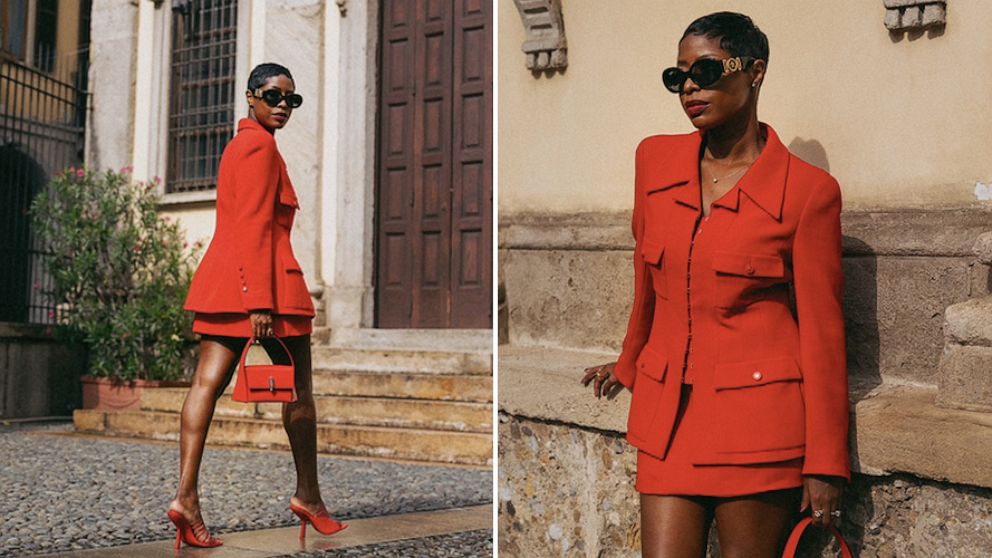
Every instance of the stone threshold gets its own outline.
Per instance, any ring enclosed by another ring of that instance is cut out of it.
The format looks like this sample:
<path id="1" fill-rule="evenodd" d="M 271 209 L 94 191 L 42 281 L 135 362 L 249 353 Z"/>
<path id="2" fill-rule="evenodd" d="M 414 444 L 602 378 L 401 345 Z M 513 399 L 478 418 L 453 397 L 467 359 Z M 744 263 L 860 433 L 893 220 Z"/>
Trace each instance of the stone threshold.
<path id="1" fill-rule="evenodd" d="M 357 461 L 379 462 L 428 467 L 440 467 L 456 469 L 464 469 L 480 471 L 491 471 L 492 467 L 488 465 L 441 462 L 428 462 L 417 460 L 385 457 L 319 453 L 317 458 L 324 458 Z M 27 433 L 32 435 L 68 437 L 89 440 L 127 444 L 146 444 L 178 447 L 178 440 L 165 440 L 124 436 L 112 436 L 72 431 L 62 432 L 38 431 Z M 287 448 L 265 448 L 208 443 L 204 446 L 209 449 L 290 454 L 291 450 Z"/>
<path id="2" fill-rule="evenodd" d="M 992 414 L 936 406 L 937 386 L 914 384 L 897 384 L 893 382 L 881 384 L 865 394 L 851 394 L 850 449 L 853 472 L 876 476 L 894 473 L 907 473 L 924 478 L 960 484 L 992 488 Z M 500 345 L 498 349 L 498 384 L 499 412 L 510 415 L 604 432 L 625 433 L 631 394 L 625 389 L 598 400 L 592 394 L 592 387 L 583 387 L 580 382 L 585 367 L 616 361 L 616 354 L 555 348 Z"/>
<path id="3" fill-rule="evenodd" d="M 312 552 L 339 549 L 493 528 L 493 504 L 423 512 L 416 512 L 345 521 L 349 525 L 345 530 L 328 537 L 321 535 L 308 525 L 305 541 L 299 541 L 299 526 L 258 530 L 214 535 L 223 540 L 223 546 L 210 549 L 191 547 L 183 544 L 179 553 L 174 551 L 174 538 L 166 541 L 38 555 L 37 558 L 55 557 L 66 558 L 174 558 L 178 557 L 245 558 L 260 558 L 289 555 L 299 552 Z"/>
<path id="4" fill-rule="evenodd" d="M 389 329 L 361 328 L 333 330 L 329 334 L 328 346 L 336 348 L 366 349 L 419 350 L 437 352 L 458 352 L 491 353 L 493 349 L 493 329 Z"/>

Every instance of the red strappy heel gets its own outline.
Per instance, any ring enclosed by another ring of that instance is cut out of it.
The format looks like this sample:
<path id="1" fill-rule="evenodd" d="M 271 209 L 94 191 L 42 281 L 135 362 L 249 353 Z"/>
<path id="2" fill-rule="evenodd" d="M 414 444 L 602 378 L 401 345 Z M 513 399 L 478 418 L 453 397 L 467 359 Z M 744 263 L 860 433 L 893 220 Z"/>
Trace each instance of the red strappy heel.
<path id="1" fill-rule="evenodd" d="M 185 541 L 187 545 L 207 548 L 220 546 L 224 543 L 219 539 L 212 537 L 207 531 L 207 540 L 198 539 L 193 527 L 203 526 L 202 519 L 195 523 L 191 523 L 179 512 L 170 508 L 167 513 L 170 520 L 176 525 L 177 529 L 175 548 L 177 551 L 180 547 L 181 541 Z M 205 527 L 202 528 L 206 531 Z"/>
<path id="2" fill-rule="evenodd" d="M 324 535 L 331 535 L 340 531 L 346 528 L 349 524 L 339 522 L 329 516 L 325 507 L 322 506 L 321 510 L 316 515 L 312 514 L 305 509 L 290 503 L 289 509 L 301 519 L 301 527 L 299 536 L 301 540 L 305 538 L 306 528 L 307 523 L 310 522 L 317 531 Z"/>

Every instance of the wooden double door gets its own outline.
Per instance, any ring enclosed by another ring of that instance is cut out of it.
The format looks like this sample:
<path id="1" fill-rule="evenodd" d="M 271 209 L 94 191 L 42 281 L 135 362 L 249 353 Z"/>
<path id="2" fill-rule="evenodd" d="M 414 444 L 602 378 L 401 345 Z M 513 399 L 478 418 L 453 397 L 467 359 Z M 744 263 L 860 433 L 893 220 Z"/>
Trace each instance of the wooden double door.
<path id="1" fill-rule="evenodd" d="M 381 22 L 376 203 L 376 326 L 385 328 L 492 328 L 492 0 L 383 0 Z"/>

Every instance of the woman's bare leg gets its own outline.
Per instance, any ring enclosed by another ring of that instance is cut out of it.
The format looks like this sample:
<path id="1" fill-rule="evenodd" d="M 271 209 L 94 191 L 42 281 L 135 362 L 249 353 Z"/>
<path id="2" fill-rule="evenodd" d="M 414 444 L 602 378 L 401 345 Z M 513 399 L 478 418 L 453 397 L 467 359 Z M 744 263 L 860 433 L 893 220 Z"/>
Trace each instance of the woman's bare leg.
<path id="1" fill-rule="evenodd" d="M 297 394 L 297 401 L 292 403 L 284 403 L 282 413 L 283 424 L 289 438 L 297 474 L 297 486 L 291 501 L 294 505 L 301 506 L 314 513 L 318 512 L 323 504 L 319 487 L 317 471 L 317 433 L 315 405 L 312 390 L 312 368 L 310 335 L 283 338 L 293 357 L 296 371 L 295 382 Z"/>
<path id="2" fill-rule="evenodd" d="M 179 511 L 191 522 L 202 521 L 198 496 L 198 478 L 205 442 L 217 400 L 223 392 L 233 375 L 235 364 L 240 355 L 240 348 L 248 339 L 226 338 L 223 343 L 219 339 L 205 337 L 201 340 L 199 360 L 192 380 L 192 384 L 182 406 L 180 441 L 180 472 L 177 493 L 169 508 Z M 198 532 L 196 536 L 203 538 L 206 533 Z"/>
<path id="3" fill-rule="evenodd" d="M 722 558 L 775 558 L 780 556 L 787 534 L 787 530 L 799 507 L 801 492 L 801 488 L 772 491 L 745 497 L 722 499 L 714 508 Z"/>
<path id="4" fill-rule="evenodd" d="M 641 494 L 641 549 L 643 558 L 701 558 L 705 555 L 707 538 L 711 519 L 711 512 L 701 499 L 687 497 Z"/>

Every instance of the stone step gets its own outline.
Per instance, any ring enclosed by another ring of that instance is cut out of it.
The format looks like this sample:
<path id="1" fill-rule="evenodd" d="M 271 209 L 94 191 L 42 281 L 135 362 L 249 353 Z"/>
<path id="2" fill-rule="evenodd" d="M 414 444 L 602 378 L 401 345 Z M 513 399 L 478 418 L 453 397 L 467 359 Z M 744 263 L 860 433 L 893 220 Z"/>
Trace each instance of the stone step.
<path id="1" fill-rule="evenodd" d="M 401 459 L 429 462 L 492 466 L 492 436 L 487 433 L 425 430 L 419 429 L 318 423 L 317 437 L 318 451 L 325 454 Z M 170 440 L 178 440 L 180 414 L 148 411 L 102 411 L 81 409 L 74 411 L 74 423 L 77 431 L 107 435 Z M 288 439 L 280 421 L 232 416 L 215 415 L 208 433 L 207 442 L 211 444 L 265 448 L 290 449 Z"/>
<path id="2" fill-rule="evenodd" d="M 488 351 L 434 351 L 413 349 L 371 348 L 346 348 L 317 345 L 312 348 L 313 368 L 322 370 L 424 373 L 476 375 L 492 375 L 492 353 Z"/>
<path id="3" fill-rule="evenodd" d="M 332 396 L 316 395 L 315 402 L 318 419 L 321 423 L 379 426 L 474 432 L 492 432 L 492 407 L 490 403 L 442 401 L 372 397 Z M 281 420 L 282 404 L 278 403 L 247 404 L 231 400 L 230 395 L 225 393 L 218 401 L 214 415 L 221 416 Z M 181 410 L 188 388 L 145 389 L 142 393 L 141 409 L 147 411 L 177 413 Z"/>
<path id="4" fill-rule="evenodd" d="M 319 395 L 362 396 L 396 398 L 426 399 L 450 401 L 492 402 L 493 379 L 491 375 L 423 374 L 400 372 L 376 372 L 321 370 L 315 370 L 312 376 L 314 394 Z"/>

